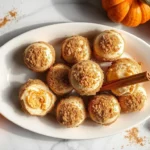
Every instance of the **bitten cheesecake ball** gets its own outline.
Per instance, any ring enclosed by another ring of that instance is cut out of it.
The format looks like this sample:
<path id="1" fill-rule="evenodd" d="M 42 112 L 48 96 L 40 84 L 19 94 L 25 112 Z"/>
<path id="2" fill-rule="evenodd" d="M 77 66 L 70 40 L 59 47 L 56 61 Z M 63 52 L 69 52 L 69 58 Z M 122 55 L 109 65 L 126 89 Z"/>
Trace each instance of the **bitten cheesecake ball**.
<path id="1" fill-rule="evenodd" d="M 55 96 L 49 89 L 41 80 L 35 79 L 34 80 L 30 79 L 20 88 L 19 94 L 19 98 L 21 103 L 22 109 L 26 112 L 31 115 L 38 116 L 44 116 L 49 112 L 50 112 L 53 107 L 56 100 L 56 98 Z"/>
<path id="2" fill-rule="evenodd" d="M 106 74 L 107 80 L 108 81 L 116 80 L 129 76 L 140 73 L 142 71 L 141 68 L 141 67 L 135 60 L 127 58 L 123 58 L 121 59 L 116 60 L 118 61 L 113 62 L 111 66 L 109 68 Z M 123 96 L 133 94 L 136 90 L 138 86 L 138 84 L 134 84 L 136 85 L 132 85 L 124 87 L 113 89 L 112 90 L 113 93 L 117 96 Z"/>
<path id="3" fill-rule="evenodd" d="M 55 61 L 55 51 L 53 47 L 53 46 L 45 42 L 36 42 L 34 43 L 33 43 L 26 48 L 24 52 L 24 62 L 28 68 L 35 72 L 43 72 L 49 69 L 49 68 Z"/>
<path id="4" fill-rule="evenodd" d="M 76 64 L 72 67 L 69 76 L 70 82 L 71 84 L 77 92 L 81 95 L 95 95 L 100 89 L 103 83 L 104 75 L 102 70 L 98 64 L 90 60 L 85 60 L 87 61 L 83 61 Z"/>
<path id="5" fill-rule="evenodd" d="M 120 107 L 118 102 L 116 98 L 112 95 L 104 94 L 99 94 L 101 95 L 94 96 L 89 103 L 88 108 L 89 114 L 91 119 L 95 122 L 99 124 L 106 125 L 113 124 L 111 123 L 115 122 L 120 115 Z"/>
<path id="6" fill-rule="evenodd" d="M 123 54 L 124 50 L 124 41 L 121 35 L 117 32 L 112 30 L 108 31 L 107 30 L 103 32 L 102 32 L 95 38 L 94 43 L 94 55 L 97 60 L 102 61 L 112 61 L 116 60 Z"/>
<path id="7" fill-rule="evenodd" d="M 85 107 L 83 101 L 80 97 L 75 96 L 71 96 L 66 98 L 60 100 L 60 101 L 57 106 L 56 113 L 57 120 L 60 124 L 65 126 L 68 127 L 76 127 L 83 123 L 84 119 L 85 121 L 86 116 L 86 112 Z"/>
<path id="8" fill-rule="evenodd" d="M 126 113 L 131 112 L 140 111 L 144 106 L 145 102 L 147 98 L 146 92 L 144 88 L 140 86 L 139 86 L 135 92 L 131 95 L 127 96 L 123 96 L 119 97 L 119 102 L 121 107 L 121 111 Z"/>
<path id="9" fill-rule="evenodd" d="M 57 64 L 53 66 L 52 66 L 48 72 L 47 77 L 47 81 L 48 85 L 53 92 L 58 95 L 63 95 L 68 93 L 72 91 L 73 87 L 71 85 L 69 81 L 68 75 L 69 75 L 70 68 L 67 66 L 63 64 Z"/>
<path id="10" fill-rule="evenodd" d="M 91 51 L 89 42 L 87 38 L 80 36 L 73 36 L 68 38 L 63 42 L 62 46 L 61 51 L 62 58 L 67 62 L 72 64 L 77 63 L 83 60 L 87 60 L 90 59 L 91 55 Z"/>

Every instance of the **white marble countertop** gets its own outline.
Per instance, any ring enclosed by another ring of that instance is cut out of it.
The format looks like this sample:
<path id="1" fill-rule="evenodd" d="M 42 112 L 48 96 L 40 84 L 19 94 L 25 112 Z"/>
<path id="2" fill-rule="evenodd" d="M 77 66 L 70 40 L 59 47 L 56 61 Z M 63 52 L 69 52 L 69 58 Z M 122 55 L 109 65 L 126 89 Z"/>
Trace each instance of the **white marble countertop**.
<path id="1" fill-rule="evenodd" d="M 38 0 L 0 0 L 0 19 L 7 15 L 10 10 L 14 10 L 17 11 L 17 15 L 15 19 L 13 19 L 4 26 L 0 28 L 0 46 L 12 38 L 26 31 L 39 27 L 46 25 L 65 22 L 90 22 L 103 24 L 115 27 L 121 29 L 125 30 L 141 38 L 150 44 L 150 22 L 147 23 L 136 28 L 128 28 L 123 26 L 119 24 L 112 23 L 107 17 L 103 10 L 102 11 L 99 1 L 101 0 Z M 138 145 L 140 144 L 130 143 L 128 139 L 123 137 L 127 134 L 126 131 L 121 133 L 108 137 L 89 140 L 70 140 L 56 139 L 36 134 L 21 128 L 10 122 L 2 116 L 0 116 L 0 150 L 60 150 L 58 149 L 67 150 L 118 150 L 122 149 L 127 150 L 150 150 L 150 120 L 148 120 L 137 126 L 136 126 L 139 130 L 139 136 L 142 137 L 146 136 L 146 141 L 144 141 L 144 146 Z"/>

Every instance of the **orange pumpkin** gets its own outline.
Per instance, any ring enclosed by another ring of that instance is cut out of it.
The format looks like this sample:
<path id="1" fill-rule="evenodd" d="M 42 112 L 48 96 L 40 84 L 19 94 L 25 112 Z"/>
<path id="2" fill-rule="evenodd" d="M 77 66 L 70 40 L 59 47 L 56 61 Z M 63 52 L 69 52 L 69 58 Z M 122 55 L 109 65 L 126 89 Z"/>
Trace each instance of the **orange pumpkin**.
<path id="1" fill-rule="evenodd" d="M 150 20 L 150 5 L 149 7 L 148 3 L 150 4 L 149 0 L 142 0 L 144 1 L 138 0 L 102 0 L 102 4 L 103 8 L 107 11 L 107 14 L 110 19 L 115 22 L 118 22 L 130 27 L 135 27 L 146 22 Z"/>

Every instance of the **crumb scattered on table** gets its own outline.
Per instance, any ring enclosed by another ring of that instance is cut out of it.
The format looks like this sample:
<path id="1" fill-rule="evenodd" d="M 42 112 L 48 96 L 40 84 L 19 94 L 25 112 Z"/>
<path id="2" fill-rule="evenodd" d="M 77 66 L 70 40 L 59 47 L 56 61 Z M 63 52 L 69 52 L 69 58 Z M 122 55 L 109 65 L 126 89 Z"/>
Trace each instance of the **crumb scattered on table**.
<path id="1" fill-rule="evenodd" d="M 0 18 L 0 28 L 4 27 L 9 21 L 10 23 L 10 21 L 15 19 L 17 15 L 17 11 L 16 10 L 12 10 L 10 11 L 2 18 Z"/>
<path id="2" fill-rule="evenodd" d="M 9 15 L 13 18 L 16 18 L 17 14 L 18 13 L 14 10 L 10 10 L 12 11 L 9 11 Z"/>
<path id="3" fill-rule="evenodd" d="M 122 145 L 121 148 L 122 149 L 125 147 Z"/>
<path id="4" fill-rule="evenodd" d="M 5 18 L 0 19 L 0 28 L 6 25 L 10 20 L 10 18 L 9 20 L 7 16 L 3 17 Z"/>
<path id="5" fill-rule="evenodd" d="M 125 135 L 125 138 L 129 140 L 130 144 L 137 144 L 141 146 L 144 146 L 146 143 L 146 137 L 144 136 L 145 137 L 141 137 L 139 136 L 139 132 L 138 128 L 135 127 L 131 129 L 126 131 L 127 133 L 127 135 Z"/>

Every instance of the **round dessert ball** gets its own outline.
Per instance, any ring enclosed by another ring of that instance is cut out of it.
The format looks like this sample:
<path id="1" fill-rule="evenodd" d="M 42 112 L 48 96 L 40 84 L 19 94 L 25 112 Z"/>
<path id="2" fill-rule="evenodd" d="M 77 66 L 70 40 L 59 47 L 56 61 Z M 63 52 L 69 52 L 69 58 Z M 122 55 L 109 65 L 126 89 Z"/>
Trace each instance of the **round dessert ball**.
<path id="1" fill-rule="evenodd" d="M 140 73 L 142 71 L 141 68 L 141 67 L 135 60 L 127 58 L 123 58 L 121 59 L 116 60 L 118 61 L 113 62 L 111 66 L 109 68 L 106 74 L 107 80 L 108 81 L 116 80 L 129 76 Z M 113 93 L 117 96 L 122 96 L 129 95 L 135 92 L 138 86 L 138 84 L 133 84 L 135 85 L 132 85 L 124 87 L 113 89 L 112 90 Z"/>
<path id="2" fill-rule="evenodd" d="M 25 49 L 24 54 L 24 62 L 28 68 L 35 72 L 43 72 L 49 69 L 49 68 L 55 61 L 55 51 L 52 45 L 49 44 L 45 42 L 36 42 L 31 44 Z"/>
<path id="3" fill-rule="evenodd" d="M 143 87 L 139 86 L 135 92 L 131 95 L 127 96 L 123 96 L 119 97 L 119 102 L 121 107 L 121 111 L 126 113 L 131 112 L 140 111 L 144 106 L 145 102 L 147 98 L 147 95 L 145 89 Z"/>
<path id="4" fill-rule="evenodd" d="M 19 98 L 21 103 L 22 109 L 26 112 L 31 115 L 38 116 L 44 116 L 49 112 L 50 112 L 53 107 L 56 100 L 56 98 L 55 96 L 49 89 L 41 80 L 35 79 L 34 80 L 30 79 L 20 88 L 19 94 Z"/>
<path id="5" fill-rule="evenodd" d="M 120 115 L 120 108 L 119 104 L 117 100 L 113 95 L 105 94 L 99 94 L 101 95 L 94 96 L 89 103 L 88 108 L 89 114 L 91 119 L 95 122 L 99 124 L 106 125 L 113 124 L 111 123 L 115 122 Z"/>
<path id="6" fill-rule="evenodd" d="M 81 95 L 95 95 L 100 89 L 103 83 L 104 75 L 102 70 L 98 64 L 90 60 L 87 60 L 80 62 L 72 66 L 69 76 L 70 82 L 74 89 Z"/>
<path id="7" fill-rule="evenodd" d="M 65 126 L 68 127 L 76 127 L 83 123 L 84 119 L 85 121 L 86 116 L 86 112 L 85 107 L 83 101 L 80 97 L 75 96 L 71 96 L 66 98 L 61 99 L 57 106 L 56 110 L 56 114 L 57 120 L 60 124 Z"/>
<path id="8" fill-rule="evenodd" d="M 118 32 L 111 30 L 107 30 L 103 32 L 102 32 L 95 38 L 94 43 L 94 55 L 97 60 L 102 61 L 112 61 L 116 60 L 123 54 L 124 50 L 124 41 L 122 37 Z"/>
<path id="9" fill-rule="evenodd" d="M 69 67 L 63 64 L 57 64 L 53 66 L 52 66 L 48 72 L 47 77 L 47 82 L 49 87 L 55 94 L 59 95 L 63 95 L 68 93 L 72 91 L 73 89 L 73 87 L 71 85 L 68 77 L 70 69 Z"/>
<path id="10" fill-rule="evenodd" d="M 77 63 L 81 61 L 90 59 L 91 55 L 91 50 L 89 42 L 87 38 L 80 36 L 74 36 L 67 38 L 63 43 L 61 49 L 61 54 L 63 59 L 67 62 L 72 64 Z"/>

